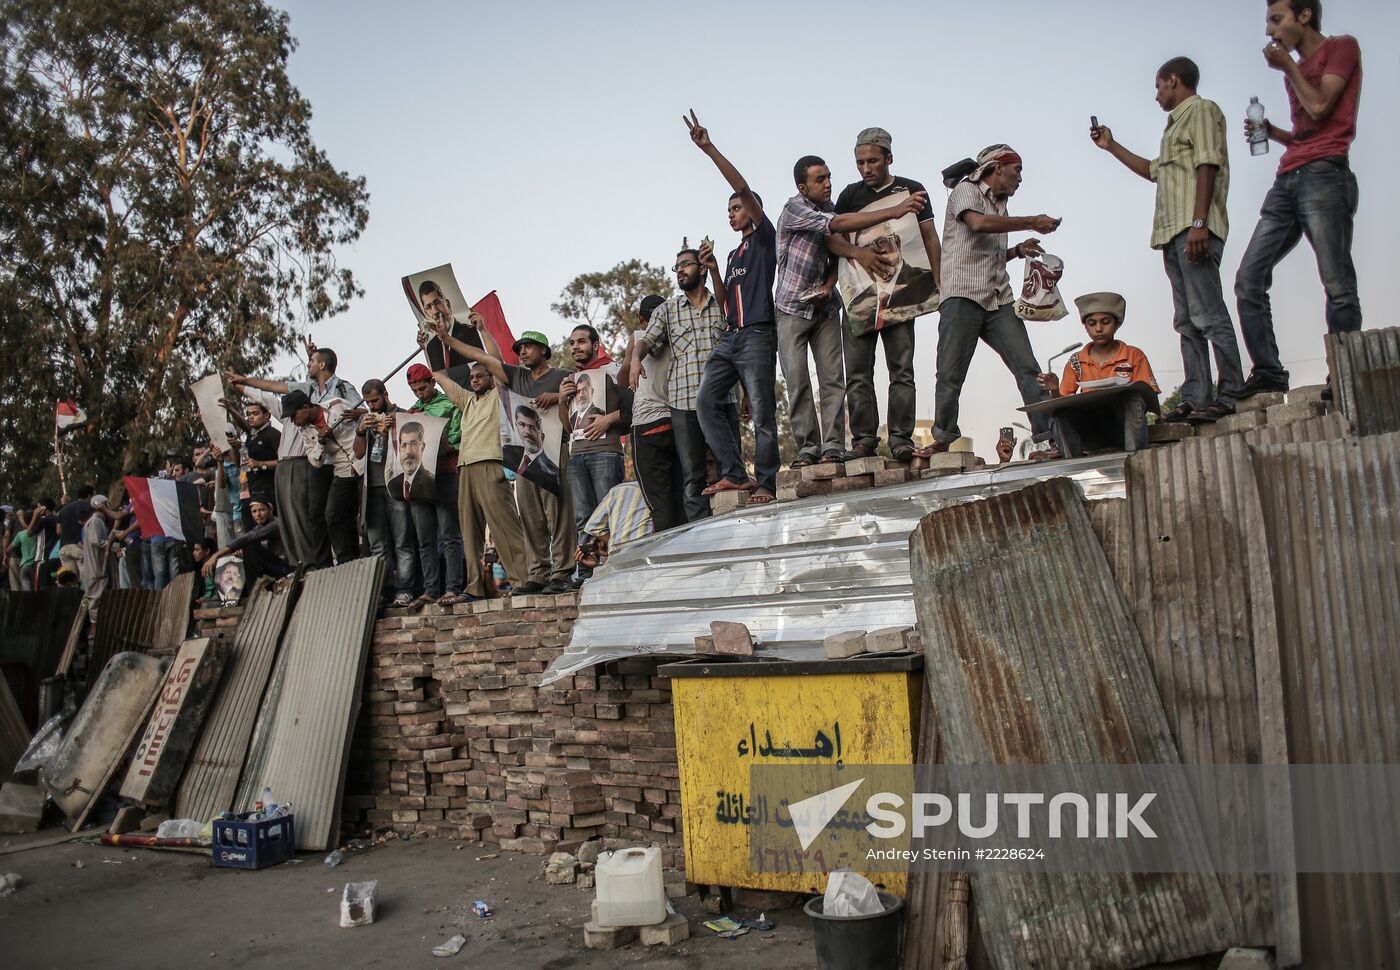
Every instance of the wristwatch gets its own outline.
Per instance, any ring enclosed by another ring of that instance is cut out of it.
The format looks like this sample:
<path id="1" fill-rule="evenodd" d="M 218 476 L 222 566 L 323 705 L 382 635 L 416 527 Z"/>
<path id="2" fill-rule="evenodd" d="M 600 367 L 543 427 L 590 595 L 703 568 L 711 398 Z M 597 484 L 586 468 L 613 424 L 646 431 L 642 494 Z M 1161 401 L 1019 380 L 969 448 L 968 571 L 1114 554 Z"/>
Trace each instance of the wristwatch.
<path id="1" fill-rule="evenodd" d="M 1196 219 L 1191 224 L 1191 228 L 1196 229 L 1202 229 L 1206 228 L 1206 221 L 1202 219 Z"/>

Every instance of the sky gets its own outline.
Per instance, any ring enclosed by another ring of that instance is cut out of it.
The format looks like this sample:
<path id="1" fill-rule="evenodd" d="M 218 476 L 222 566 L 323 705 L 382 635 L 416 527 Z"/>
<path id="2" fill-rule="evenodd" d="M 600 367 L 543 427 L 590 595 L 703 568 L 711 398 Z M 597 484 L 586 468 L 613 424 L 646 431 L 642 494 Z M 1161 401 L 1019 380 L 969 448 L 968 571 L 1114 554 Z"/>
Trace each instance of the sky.
<path id="1" fill-rule="evenodd" d="M 1024 158 L 1024 185 L 1010 203 L 1011 215 L 1050 214 L 1064 222 L 1043 244 L 1066 263 L 1061 291 L 1072 313 L 1059 322 L 1026 324 L 1040 362 L 1085 336 L 1070 301 L 1080 293 L 1115 289 L 1128 299 L 1122 339 L 1146 351 L 1165 394 L 1183 380 L 1170 292 L 1159 253 L 1149 248 L 1154 188 L 1092 145 L 1086 132 L 1091 113 L 1140 156 L 1155 157 L 1166 117 L 1153 100 L 1155 69 L 1174 55 L 1191 56 L 1203 72 L 1199 93 L 1222 106 L 1231 136 L 1230 224 L 1221 278 L 1234 317 L 1233 278 L 1282 150 L 1251 158 L 1242 133 L 1245 106 L 1257 95 L 1273 121 L 1287 127 L 1285 80 L 1263 62 L 1265 0 L 1180 0 L 1166 4 L 1127 4 L 1117 0 L 1003 0 L 990 4 L 712 3 L 690 7 L 632 3 L 384 3 L 298 0 L 284 4 L 300 46 L 289 62 L 291 78 L 313 106 L 312 134 L 336 167 L 368 179 L 370 219 L 361 239 L 337 254 L 365 290 L 346 312 L 311 326 L 314 340 L 339 352 L 341 376 L 359 382 L 384 375 L 414 349 L 414 319 L 398 281 L 406 274 L 450 261 L 469 300 L 496 290 L 513 330 L 537 329 L 559 339 L 570 327 L 549 308 L 573 276 L 637 258 L 668 269 L 682 238 L 712 237 L 721 253 L 738 243 L 724 216 L 730 188 L 688 137 L 680 116 L 690 107 L 776 216 L 793 190 L 792 165 L 801 154 L 817 154 L 829 163 L 836 189 L 855 180 L 854 137 L 865 126 L 884 126 L 893 136 L 892 172 L 926 184 L 941 228 L 946 197 L 938 172 L 991 143 L 1009 142 Z M 1362 46 L 1364 83 L 1352 165 L 1361 186 L 1353 249 L 1367 327 L 1393 325 L 1384 284 L 1400 202 L 1382 171 L 1400 141 L 1382 106 L 1400 93 L 1400 61 L 1374 40 L 1400 33 L 1400 5 L 1391 0 L 1325 0 L 1324 33 L 1356 35 Z M 1273 296 L 1278 344 L 1295 386 L 1324 380 L 1324 294 L 1306 241 L 1277 268 Z M 990 348 L 980 345 L 961 398 L 961 430 L 989 460 L 999 426 L 1025 421 L 1013 379 Z M 916 320 L 917 417 L 932 419 L 937 316 Z M 390 383 L 391 398 L 408 399 L 402 373 Z M 884 420 L 884 361 L 876 369 Z"/>

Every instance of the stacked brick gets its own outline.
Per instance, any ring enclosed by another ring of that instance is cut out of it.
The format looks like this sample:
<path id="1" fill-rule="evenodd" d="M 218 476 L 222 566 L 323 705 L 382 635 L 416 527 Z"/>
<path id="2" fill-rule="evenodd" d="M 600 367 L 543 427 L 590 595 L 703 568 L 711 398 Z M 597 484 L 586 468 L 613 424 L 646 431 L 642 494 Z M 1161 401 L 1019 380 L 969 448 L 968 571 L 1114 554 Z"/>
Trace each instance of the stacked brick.
<path id="1" fill-rule="evenodd" d="M 508 850 L 543 853 L 594 837 L 660 842 L 668 866 L 681 866 L 679 787 L 669 681 L 656 675 L 658 660 L 628 660 L 584 671 L 543 688 L 538 685 L 545 668 L 563 651 L 577 613 L 577 594 L 462 604 L 449 612 L 432 606 L 416 614 L 393 610 L 376 623 L 362 715 L 355 740 L 343 816 L 346 829 L 391 829 L 402 834 L 488 841 Z"/>
<path id="2" fill-rule="evenodd" d="M 194 622 L 194 637 L 233 637 L 244 610 L 243 606 L 231 607 L 201 607 L 193 610 L 192 615 Z"/>

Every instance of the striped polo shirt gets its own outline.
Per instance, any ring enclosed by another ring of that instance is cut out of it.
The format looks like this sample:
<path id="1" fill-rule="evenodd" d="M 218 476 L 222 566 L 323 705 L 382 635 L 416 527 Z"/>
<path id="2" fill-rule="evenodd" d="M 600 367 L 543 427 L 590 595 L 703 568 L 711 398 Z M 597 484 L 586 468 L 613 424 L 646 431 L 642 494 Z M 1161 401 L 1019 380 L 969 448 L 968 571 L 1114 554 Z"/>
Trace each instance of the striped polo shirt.
<path id="1" fill-rule="evenodd" d="M 1215 103 L 1193 95 L 1170 112 L 1157 159 L 1149 162 L 1149 174 L 1157 187 L 1151 247 L 1161 249 L 1182 232 L 1188 230 L 1194 220 L 1198 165 L 1211 165 L 1219 167 L 1206 220 L 1208 231 L 1224 242 L 1229 232 L 1226 205 L 1229 183 L 1229 165 L 1224 115 Z"/>

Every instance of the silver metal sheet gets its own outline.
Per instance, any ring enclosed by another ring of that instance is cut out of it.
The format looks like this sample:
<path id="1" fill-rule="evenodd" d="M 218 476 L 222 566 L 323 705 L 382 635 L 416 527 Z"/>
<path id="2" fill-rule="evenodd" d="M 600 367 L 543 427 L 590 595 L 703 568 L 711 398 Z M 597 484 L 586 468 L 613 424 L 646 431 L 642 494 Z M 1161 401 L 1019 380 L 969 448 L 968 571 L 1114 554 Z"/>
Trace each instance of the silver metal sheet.
<path id="1" fill-rule="evenodd" d="M 766 655 L 795 660 L 821 658 L 823 637 L 833 632 L 915 624 L 909 571 L 908 536 L 923 515 L 949 504 L 1000 494 L 1050 477 L 1070 477 L 1092 498 L 1123 496 L 1123 454 L 1041 463 L 1021 463 L 887 487 L 746 509 L 664 532 L 624 546 L 584 587 L 569 647 L 543 674 L 545 684 L 592 665 L 637 654 L 694 654 L 694 637 L 708 634 L 711 620 L 745 622 Z"/>
<path id="2" fill-rule="evenodd" d="M 1391 433 L 1355 439 L 1252 448 L 1277 603 L 1289 750 L 1298 764 L 1400 764 L 1400 656 L 1396 649 L 1400 620 L 1400 434 Z M 1304 964 L 1310 970 L 1332 970 L 1343 967 L 1400 967 L 1400 874 L 1299 874 L 1298 889 Z M 1400 799 L 1398 791 L 1388 805 L 1376 806 L 1383 818 Z M 1356 801 L 1348 791 L 1333 792 L 1339 803 Z"/>
<path id="3" fill-rule="evenodd" d="M 297 849 L 324 850 L 337 838 L 340 807 L 351 738 L 358 710 L 384 566 L 382 558 L 373 556 L 332 568 L 314 571 L 306 577 L 259 719 L 235 798 L 235 810 L 249 811 L 266 785 L 279 803 L 291 802 L 296 819 Z"/>
<path id="4" fill-rule="evenodd" d="M 910 540 L 914 593 L 924 646 L 926 679 L 940 728 L 944 764 L 1172 765 L 1180 760 L 1143 646 L 1073 482 L 1059 478 L 993 498 L 951 506 L 922 518 Z M 1091 872 L 1071 873 L 973 873 L 984 942 L 999 970 L 1028 967 L 1122 970 L 1224 950 L 1234 942 L 1235 930 L 1217 878 L 1205 868 L 1203 851 L 1195 872 L 1169 873 Z M 1186 791 L 1163 791 L 1169 817 L 1192 821 L 1197 811 Z M 1200 847 L 1199 827 L 1188 824 L 1197 834 L 1186 843 Z"/>
<path id="5" fill-rule="evenodd" d="M 1400 430 L 1400 328 L 1387 328 L 1327 335 L 1325 340 L 1327 356 L 1338 404 L 1360 435 L 1369 435 Z"/>
<path id="6" fill-rule="evenodd" d="M 175 817 L 206 820 L 232 808 L 240 772 L 246 757 L 255 722 L 296 593 L 296 586 L 289 580 L 274 589 L 260 583 L 253 591 L 237 630 L 222 687 L 191 756 L 177 793 Z"/>

